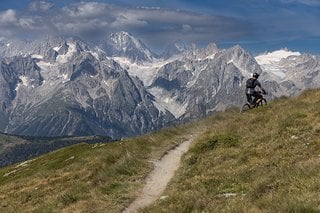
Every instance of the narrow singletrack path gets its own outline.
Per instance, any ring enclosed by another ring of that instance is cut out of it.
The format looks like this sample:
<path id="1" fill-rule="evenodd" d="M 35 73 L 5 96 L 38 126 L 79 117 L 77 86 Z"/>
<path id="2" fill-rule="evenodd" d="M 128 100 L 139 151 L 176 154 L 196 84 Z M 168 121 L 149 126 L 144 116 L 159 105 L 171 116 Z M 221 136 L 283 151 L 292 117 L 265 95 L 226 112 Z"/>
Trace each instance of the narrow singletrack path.
<path id="1" fill-rule="evenodd" d="M 167 185 L 174 175 L 175 171 L 179 168 L 182 155 L 187 152 L 191 144 L 195 137 L 191 136 L 188 140 L 182 143 L 175 148 L 171 150 L 158 161 L 154 162 L 155 167 L 154 169 L 147 178 L 146 183 L 144 187 L 138 196 L 136 200 L 129 205 L 129 207 L 124 210 L 123 213 L 132 213 L 137 212 L 138 209 L 145 207 L 151 204 L 155 201 L 161 196 L 165 189 Z"/>

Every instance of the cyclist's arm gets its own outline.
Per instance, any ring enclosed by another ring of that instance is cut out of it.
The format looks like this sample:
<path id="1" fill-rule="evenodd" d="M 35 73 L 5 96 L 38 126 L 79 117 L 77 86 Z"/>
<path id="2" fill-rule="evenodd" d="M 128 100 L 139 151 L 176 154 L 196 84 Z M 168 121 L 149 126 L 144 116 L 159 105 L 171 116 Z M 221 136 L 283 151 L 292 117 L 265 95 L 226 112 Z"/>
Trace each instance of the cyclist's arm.
<path id="1" fill-rule="evenodd" d="M 266 95 L 266 90 L 260 85 L 259 87 L 264 95 L 265 93 Z"/>
<path id="2" fill-rule="evenodd" d="M 263 88 L 258 80 L 256 80 L 256 84 L 264 94 L 266 94 L 266 90 Z"/>

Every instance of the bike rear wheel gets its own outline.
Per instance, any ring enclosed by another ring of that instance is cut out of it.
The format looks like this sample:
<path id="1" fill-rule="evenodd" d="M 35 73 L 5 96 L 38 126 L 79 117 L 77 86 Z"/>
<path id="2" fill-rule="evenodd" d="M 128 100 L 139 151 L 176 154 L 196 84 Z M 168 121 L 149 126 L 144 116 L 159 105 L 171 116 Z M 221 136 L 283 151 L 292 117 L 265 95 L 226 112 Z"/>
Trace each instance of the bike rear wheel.
<path id="1" fill-rule="evenodd" d="M 251 109 L 251 106 L 247 103 L 243 105 L 240 110 L 240 113 L 242 113 Z"/>
<path id="2" fill-rule="evenodd" d="M 258 100 L 256 105 L 257 107 L 267 105 L 267 102 L 265 98 L 262 98 Z"/>

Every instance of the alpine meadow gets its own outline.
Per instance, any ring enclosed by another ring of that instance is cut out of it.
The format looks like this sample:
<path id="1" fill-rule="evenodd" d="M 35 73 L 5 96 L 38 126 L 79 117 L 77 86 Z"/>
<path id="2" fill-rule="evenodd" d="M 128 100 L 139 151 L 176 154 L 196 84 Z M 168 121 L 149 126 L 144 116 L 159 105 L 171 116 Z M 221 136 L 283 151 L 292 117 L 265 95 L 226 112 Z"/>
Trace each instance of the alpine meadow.
<path id="1" fill-rule="evenodd" d="M 153 133 L 112 143 L 100 144 L 80 144 L 62 149 L 25 162 L 0 169 L 1 212 L 121 212 L 134 200 L 153 167 L 152 161 L 160 158 L 169 150 L 191 137 L 195 138 L 189 150 L 183 157 L 180 167 L 160 199 L 150 206 L 140 210 L 140 212 L 304 212 L 318 212 L 320 204 L 319 194 L 320 176 L 319 166 L 320 158 L 320 90 L 308 90 L 299 96 L 292 98 L 280 98 L 263 107 L 239 114 L 239 108 L 232 108 L 195 122 L 166 129 Z"/>

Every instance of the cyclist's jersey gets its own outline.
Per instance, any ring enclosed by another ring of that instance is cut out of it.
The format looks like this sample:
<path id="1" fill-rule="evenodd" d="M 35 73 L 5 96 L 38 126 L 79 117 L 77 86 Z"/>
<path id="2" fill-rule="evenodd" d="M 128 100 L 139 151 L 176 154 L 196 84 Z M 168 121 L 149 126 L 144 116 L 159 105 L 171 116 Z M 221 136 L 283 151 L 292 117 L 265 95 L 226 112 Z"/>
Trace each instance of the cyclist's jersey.
<path id="1" fill-rule="evenodd" d="M 260 83 L 257 79 L 251 78 L 247 80 L 246 85 L 246 94 L 254 94 L 255 90 L 256 85 L 257 86 L 261 88 L 261 84 Z"/>

